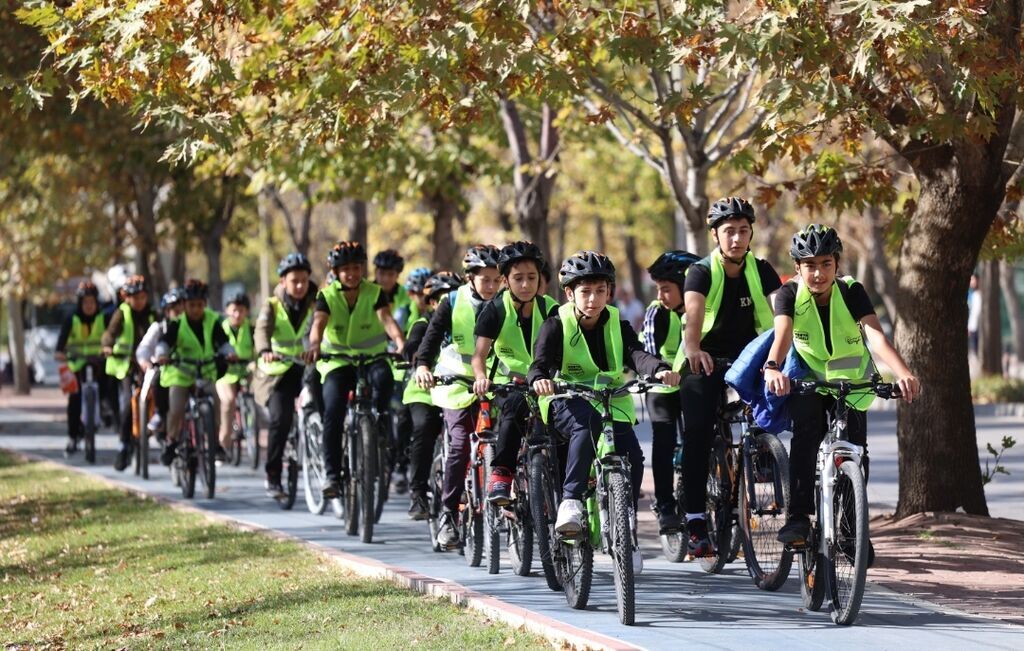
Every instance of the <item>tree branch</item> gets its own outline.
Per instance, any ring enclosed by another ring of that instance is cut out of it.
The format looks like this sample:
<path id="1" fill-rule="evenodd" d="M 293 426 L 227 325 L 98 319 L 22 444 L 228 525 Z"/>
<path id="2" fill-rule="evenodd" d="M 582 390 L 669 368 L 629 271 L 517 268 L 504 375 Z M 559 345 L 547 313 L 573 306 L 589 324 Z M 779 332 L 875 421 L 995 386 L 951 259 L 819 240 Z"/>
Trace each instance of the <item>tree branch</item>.
<path id="1" fill-rule="evenodd" d="M 629 137 L 615 124 L 612 119 L 603 124 L 618 142 L 629 151 L 640 158 L 661 175 L 667 177 L 667 171 L 662 161 L 658 159 L 642 139 L 635 141 Z M 590 99 L 584 98 L 584 106 L 593 113 L 599 112 L 599 108 Z M 630 129 L 631 134 L 635 134 L 636 130 L 626 117 L 624 121 Z"/>
<path id="2" fill-rule="evenodd" d="M 665 127 L 656 123 L 647 115 L 635 105 L 626 100 L 619 94 L 613 91 L 599 79 L 595 76 L 590 76 L 589 81 L 590 85 L 597 95 L 610 104 L 622 109 L 633 116 L 645 127 L 655 133 L 659 133 L 665 130 Z"/>

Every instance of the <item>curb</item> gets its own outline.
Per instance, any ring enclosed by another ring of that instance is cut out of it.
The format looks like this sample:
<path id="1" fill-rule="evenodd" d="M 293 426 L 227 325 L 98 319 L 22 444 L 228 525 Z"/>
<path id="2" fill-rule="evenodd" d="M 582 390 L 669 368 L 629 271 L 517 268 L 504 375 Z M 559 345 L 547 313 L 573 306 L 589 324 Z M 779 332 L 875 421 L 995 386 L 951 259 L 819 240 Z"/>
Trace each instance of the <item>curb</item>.
<path id="1" fill-rule="evenodd" d="M 507 603 L 449 580 L 431 577 L 403 568 L 338 550 L 293 536 L 284 532 L 259 525 L 244 522 L 182 502 L 148 493 L 131 484 L 92 473 L 86 469 L 66 465 L 45 456 L 4 448 L 5 452 L 23 460 L 49 463 L 91 478 L 138 497 L 156 502 L 181 512 L 195 514 L 239 530 L 264 535 L 276 540 L 291 542 L 324 555 L 337 566 L 360 577 L 381 580 L 482 613 L 491 619 L 539 635 L 564 648 L 583 650 L 631 651 L 644 648 L 620 640 L 572 626 L 541 614 Z"/>

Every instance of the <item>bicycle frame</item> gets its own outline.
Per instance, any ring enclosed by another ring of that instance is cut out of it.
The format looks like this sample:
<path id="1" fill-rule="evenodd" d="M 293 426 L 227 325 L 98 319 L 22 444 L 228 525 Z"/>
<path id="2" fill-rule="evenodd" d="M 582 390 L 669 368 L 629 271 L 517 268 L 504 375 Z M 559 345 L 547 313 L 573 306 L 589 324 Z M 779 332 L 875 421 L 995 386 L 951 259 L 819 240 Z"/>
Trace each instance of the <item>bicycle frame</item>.
<path id="1" fill-rule="evenodd" d="M 819 516 L 822 531 L 819 537 L 819 550 L 823 552 L 835 541 L 833 502 L 833 493 L 837 479 L 837 468 L 844 461 L 850 460 L 863 469 L 862 461 L 864 448 L 849 441 L 846 436 L 848 406 L 845 401 L 845 394 L 837 400 L 835 416 L 831 418 L 824 438 L 818 450 L 816 462 L 816 485 L 820 493 Z"/>

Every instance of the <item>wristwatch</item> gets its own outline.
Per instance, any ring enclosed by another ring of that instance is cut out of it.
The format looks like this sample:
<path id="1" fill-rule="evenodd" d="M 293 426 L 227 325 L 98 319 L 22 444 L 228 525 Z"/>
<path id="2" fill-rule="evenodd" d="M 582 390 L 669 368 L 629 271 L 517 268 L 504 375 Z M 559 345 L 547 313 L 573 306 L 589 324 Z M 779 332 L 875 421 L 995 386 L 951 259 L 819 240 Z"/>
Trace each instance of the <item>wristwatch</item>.
<path id="1" fill-rule="evenodd" d="M 762 374 L 765 370 L 773 370 L 778 371 L 780 370 L 779 366 L 777 362 L 773 360 L 767 360 L 761 370 Z"/>

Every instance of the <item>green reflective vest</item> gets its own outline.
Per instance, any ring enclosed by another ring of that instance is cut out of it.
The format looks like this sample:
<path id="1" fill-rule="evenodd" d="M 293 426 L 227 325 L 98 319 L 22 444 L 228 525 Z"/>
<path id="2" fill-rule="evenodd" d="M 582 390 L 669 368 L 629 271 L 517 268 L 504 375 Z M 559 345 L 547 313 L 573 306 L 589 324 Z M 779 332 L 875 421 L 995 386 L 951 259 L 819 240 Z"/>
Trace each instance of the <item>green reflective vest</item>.
<path id="1" fill-rule="evenodd" d="M 471 363 L 476 346 L 474 332 L 477 314 L 484 301 L 474 305 L 471 286 L 467 284 L 462 286 L 455 292 L 448 295 L 448 300 L 452 302 L 451 309 L 452 321 L 451 342 L 440 354 L 452 365 L 457 355 L 458 375 L 470 379 L 475 378 Z M 446 409 L 464 409 L 476 402 L 477 397 L 469 388 L 460 383 L 455 383 L 448 385 L 436 386 L 430 391 L 434 404 Z M 488 370 L 493 362 L 493 350 L 487 361 Z"/>
<path id="2" fill-rule="evenodd" d="M 682 339 L 683 325 L 685 316 L 676 311 L 665 308 L 659 301 L 655 300 L 648 306 L 666 309 L 669 316 L 669 327 L 664 341 L 657 352 L 661 359 L 674 364 L 679 351 L 682 347 L 681 343 Z M 670 387 L 658 386 L 648 390 L 653 393 L 677 393 L 679 390 L 678 386 Z"/>
<path id="3" fill-rule="evenodd" d="M 407 405 L 414 403 L 421 403 L 429 405 L 433 405 L 430 390 L 423 390 L 416 382 L 411 372 L 403 391 L 402 402 Z M 426 323 L 428 319 L 424 316 L 418 316 L 415 320 L 411 321 L 406 332 L 407 338 L 415 325 L 419 323 Z"/>
<path id="4" fill-rule="evenodd" d="M 123 315 L 122 329 L 113 346 L 113 354 L 106 359 L 106 373 L 122 381 L 126 377 L 130 369 L 135 346 L 135 325 L 132 311 L 128 303 L 124 302 L 117 307 Z M 144 325 L 148 328 L 153 319 L 151 312 Z"/>
<path id="5" fill-rule="evenodd" d="M 175 319 L 179 324 L 173 356 L 188 360 L 205 360 L 200 369 L 189 363 L 167 365 L 160 372 L 160 382 L 162 387 L 191 387 L 199 378 L 211 381 L 216 381 L 216 365 L 214 361 L 213 337 L 214 329 L 220 321 L 220 315 L 207 307 L 204 313 L 202 325 L 204 342 L 200 344 L 185 314 L 181 315 Z"/>
<path id="6" fill-rule="evenodd" d="M 743 272 L 751 297 L 754 309 L 755 331 L 760 334 L 774 327 L 774 318 L 772 308 L 764 294 L 757 266 L 757 260 L 749 250 L 745 256 Z M 702 340 L 714 326 L 721 305 L 726 275 L 724 269 L 722 254 L 720 249 L 716 249 L 711 255 L 696 263 L 711 268 L 711 285 L 709 293 L 706 298 L 704 318 L 701 329 Z M 685 347 L 680 345 L 673 363 L 673 370 L 678 372 L 686 361 Z"/>
<path id="7" fill-rule="evenodd" d="M 814 379 L 828 381 L 848 380 L 858 382 L 866 381 L 874 371 L 871 355 L 865 344 L 862 331 L 850 312 L 842 296 L 838 282 L 834 282 L 829 303 L 829 321 L 832 352 L 828 353 L 822 322 L 813 297 L 804 283 L 800 281 L 795 301 L 793 325 L 793 342 L 797 352 L 808 367 Z M 848 406 L 861 411 L 866 410 L 876 397 L 871 391 L 853 392 L 847 399 Z M 841 279 L 850 287 L 855 281 L 848 276 Z M 828 394 L 833 392 L 823 389 L 819 393 Z"/>
<path id="8" fill-rule="evenodd" d="M 558 313 L 562 326 L 562 363 L 555 380 L 588 385 L 598 388 L 623 386 L 624 351 L 619 310 L 612 306 L 605 307 L 610 316 L 602 326 L 606 355 L 613 370 L 603 371 L 595 362 L 584 337 L 579 334 L 580 328 L 575 312 L 575 307 L 571 302 L 559 307 Z M 627 394 L 612 399 L 611 409 L 614 421 L 636 424 L 633 395 Z M 550 397 L 542 397 L 539 402 L 543 419 L 547 424 L 549 416 Z M 596 409 L 601 409 L 597 403 L 592 403 Z"/>
<path id="9" fill-rule="evenodd" d="M 97 313 L 92 324 L 88 326 L 82 322 L 77 313 L 72 315 L 72 325 L 66 343 L 65 352 L 69 369 L 74 372 L 81 370 L 86 364 L 87 358 L 98 356 L 102 353 L 102 345 L 101 340 L 105 327 L 105 316 L 101 313 Z"/>
<path id="10" fill-rule="evenodd" d="M 244 319 L 237 332 L 231 327 L 226 317 L 222 322 L 222 327 L 240 362 L 231 363 L 222 380 L 232 384 L 240 383 L 248 375 L 248 363 L 254 359 L 255 354 L 252 329 L 248 318 Z"/>
<path id="11" fill-rule="evenodd" d="M 321 348 L 321 353 L 351 355 L 364 354 L 369 355 L 386 352 L 388 339 L 383 326 L 374 309 L 380 295 L 381 289 L 379 285 L 363 280 L 360 284 L 355 306 L 350 309 L 340 283 L 336 281 L 320 292 L 330 308 L 330 314 Z M 316 363 L 322 379 L 334 369 L 351 364 L 340 359 L 322 360 Z"/>
<path id="12" fill-rule="evenodd" d="M 525 379 L 533 359 L 533 349 L 544 315 L 547 311 L 547 302 L 538 297 L 533 298 L 534 307 L 532 312 L 530 341 L 525 341 L 522 330 L 518 324 L 518 316 L 514 300 L 510 291 L 506 290 L 501 293 L 504 312 L 504 319 L 497 338 L 493 344 L 494 353 L 499 361 L 497 373 L 502 376 L 502 381 L 513 379 Z"/>
<path id="13" fill-rule="evenodd" d="M 308 330 L 313 311 L 311 303 L 298 329 L 293 328 L 286 308 L 283 303 L 277 296 L 267 299 L 273 309 L 274 319 L 274 327 L 271 337 L 271 348 L 274 353 L 285 356 L 297 357 L 304 353 L 303 334 Z M 261 358 L 256 362 L 261 371 L 272 376 L 283 375 L 294 363 L 286 360 L 279 360 L 268 363 Z"/>

